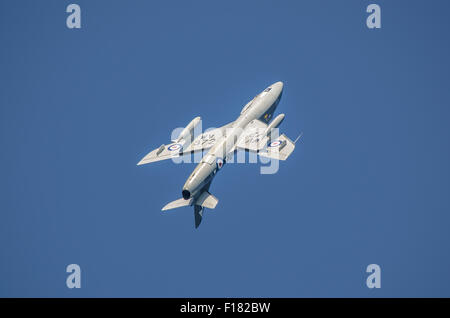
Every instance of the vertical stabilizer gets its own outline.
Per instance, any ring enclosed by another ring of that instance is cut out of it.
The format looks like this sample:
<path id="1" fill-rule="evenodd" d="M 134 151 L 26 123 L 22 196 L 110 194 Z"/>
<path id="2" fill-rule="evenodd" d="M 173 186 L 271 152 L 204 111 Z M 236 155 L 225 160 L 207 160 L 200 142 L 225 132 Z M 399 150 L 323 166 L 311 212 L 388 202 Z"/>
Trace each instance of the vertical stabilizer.
<path id="1" fill-rule="evenodd" d="M 196 229 L 199 226 L 202 220 L 203 211 L 203 207 L 199 205 L 195 205 L 194 208 L 195 227 Z"/>

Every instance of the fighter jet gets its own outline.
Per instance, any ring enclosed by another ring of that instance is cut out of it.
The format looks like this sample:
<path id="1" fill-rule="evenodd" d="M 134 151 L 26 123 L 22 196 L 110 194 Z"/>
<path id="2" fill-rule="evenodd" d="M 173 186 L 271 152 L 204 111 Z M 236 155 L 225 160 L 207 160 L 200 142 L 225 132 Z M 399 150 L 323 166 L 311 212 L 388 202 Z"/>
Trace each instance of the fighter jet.
<path id="1" fill-rule="evenodd" d="M 238 118 L 234 121 L 222 127 L 195 136 L 194 132 L 195 128 L 201 121 L 200 117 L 194 118 L 181 132 L 177 138 L 167 145 L 163 145 L 147 154 L 137 165 L 141 165 L 157 161 L 169 159 L 195 153 L 206 153 L 186 181 L 182 189 L 182 197 L 165 205 L 162 209 L 163 211 L 186 206 L 194 206 L 195 229 L 199 226 L 202 220 L 204 208 L 214 209 L 218 203 L 218 199 L 208 191 L 214 178 L 221 169 L 234 154 L 237 150 L 243 150 L 255 153 L 260 156 L 277 160 L 286 160 L 294 150 L 297 139 L 293 141 L 284 134 L 280 135 L 274 133 L 285 118 L 284 114 L 279 115 L 270 121 L 280 101 L 283 91 L 283 82 L 276 82 L 265 89 L 244 106 Z"/>

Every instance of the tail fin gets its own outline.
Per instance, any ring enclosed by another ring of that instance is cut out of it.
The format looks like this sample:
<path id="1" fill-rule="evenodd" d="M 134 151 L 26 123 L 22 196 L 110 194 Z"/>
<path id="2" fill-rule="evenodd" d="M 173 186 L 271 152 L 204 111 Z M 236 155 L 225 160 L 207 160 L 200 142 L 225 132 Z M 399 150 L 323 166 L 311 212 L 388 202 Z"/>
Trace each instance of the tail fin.
<path id="1" fill-rule="evenodd" d="M 198 228 L 202 220 L 202 217 L 204 208 L 203 207 L 199 205 L 195 205 L 194 208 L 194 214 L 195 224 L 195 228 Z"/>
<path id="2" fill-rule="evenodd" d="M 194 210 L 195 228 L 198 228 L 202 220 L 202 219 L 204 208 L 214 209 L 218 203 L 218 199 L 207 191 L 205 191 L 195 200 Z"/>

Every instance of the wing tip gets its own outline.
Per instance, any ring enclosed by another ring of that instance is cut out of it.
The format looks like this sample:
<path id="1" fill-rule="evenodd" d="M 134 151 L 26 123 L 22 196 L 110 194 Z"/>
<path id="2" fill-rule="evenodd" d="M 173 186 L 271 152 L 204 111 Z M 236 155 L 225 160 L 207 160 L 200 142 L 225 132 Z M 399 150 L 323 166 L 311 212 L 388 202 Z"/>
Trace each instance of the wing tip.
<path id="1" fill-rule="evenodd" d="M 149 162 L 148 161 L 148 160 L 143 159 L 139 161 L 136 165 L 138 166 L 143 165 Z"/>

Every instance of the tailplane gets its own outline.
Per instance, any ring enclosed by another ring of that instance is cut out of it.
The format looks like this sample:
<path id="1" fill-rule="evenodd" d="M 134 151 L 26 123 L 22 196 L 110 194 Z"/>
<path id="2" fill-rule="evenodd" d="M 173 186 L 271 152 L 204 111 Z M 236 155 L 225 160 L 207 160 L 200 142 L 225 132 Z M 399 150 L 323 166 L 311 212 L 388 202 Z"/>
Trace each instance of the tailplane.
<path id="1" fill-rule="evenodd" d="M 162 208 L 162 211 L 164 211 L 186 206 L 194 206 L 194 210 L 195 228 L 199 226 L 202 220 L 204 208 L 214 209 L 218 203 L 218 199 L 207 191 L 203 191 L 198 197 L 186 200 L 183 198 L 178 199 L 169 203 Z"/>
<path id="2" fill-rule="evenodd" d="M 165 205 L 162 209 L 162 211 L 164 211 L 181 207 L 185 206 L 189 206 L 193 204 L 192 203 L 193 199 L 191 199 L 185 200 L 184 198 L 180 198 Z"/>
<path id="3" fill-rule="evenodd" d="M 218 199 L 213 195 L 208 192 L 209 191 L 205 191 L 196 199 L 195 204 L 205 208 L 214 209 L 218 203 Z"/>

